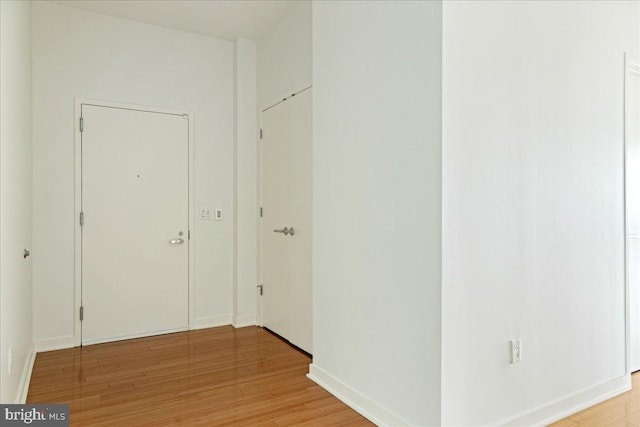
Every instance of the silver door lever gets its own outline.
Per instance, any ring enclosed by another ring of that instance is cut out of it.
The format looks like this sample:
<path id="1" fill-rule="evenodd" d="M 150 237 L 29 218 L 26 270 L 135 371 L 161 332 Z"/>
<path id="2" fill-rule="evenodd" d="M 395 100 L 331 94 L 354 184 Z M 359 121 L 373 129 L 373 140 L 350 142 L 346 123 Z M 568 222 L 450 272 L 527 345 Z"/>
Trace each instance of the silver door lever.
<path id="1" fill-rule="evenodd" d="M 173 245 L 177 244 L 181 244 L 184 243 L 184 239 L 180 238 L 176 239 L 173 239 L 168 242 Z"/>
<path id="2" fill-rule="evenodd" d="M 292 227 L 290 228 L 286 227 L 283 229 L 274 229 L 274 232 L 278 233 L 282 233 L 286 235 L 294 235 L 294 228 Z"/>

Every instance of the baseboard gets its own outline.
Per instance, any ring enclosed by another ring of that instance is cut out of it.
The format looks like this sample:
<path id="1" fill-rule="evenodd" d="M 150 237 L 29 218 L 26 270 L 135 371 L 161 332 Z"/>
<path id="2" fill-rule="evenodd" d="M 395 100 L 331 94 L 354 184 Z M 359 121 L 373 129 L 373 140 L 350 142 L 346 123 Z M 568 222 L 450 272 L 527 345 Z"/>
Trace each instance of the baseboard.
<path id="1" fill-rule="evenodd" d="M 73 336 L 67 336 L 63 337 L 59 337 L 39 340 L 36 343 L 36 352 L 42 352 L 72 348 L 75 346 L 75 341 Z M 232 324 L 232 320 L 231 316 L 219 316 L 207 318 L 195 319 L 190 326 L 189 329 L 194 330 L 214 327 L 230 325 Z M 144 334 L 143 336 L 149 336 L 149 334 Z M 133 338 L 133 336 L 127 338 Z"/>
<path id="2" fill-rule="evenodd" d="M 235 328 L 239 328 L 251 326 L 255 326 L 256 324 L 256 316 L 255 314 L 253 315 L 236 316 L 234 315 L 232 319 L 232 324 Z"/>
<path id="3" fill-rule="evenodd" d="M 34 341 L 30 347 L 28 355 L 25 362 L 21 376 L 17 394 L 15 402 L 17 404 L 22 404 L 26 403 L 29 387 L 32 372 L 35 361 L 36 355 L 36 346 Z"/>
<path id="4" fill-rule="evenodd" d="M 381 405 L 355 390 L 315 364 L 310 364 L 310 373 L 306 376 L 350 407 L 378 426 L 410 426 L 411 424 L 394 413 L 382 407 Z"/>
<path id="5" fill-rule="evenodd" d="M 83 340 L 82 346 L 87 346 L 106 343 L 128 340 L 140 338 L 144 338 L 175 333 L 187 331 L 190 329 L 186 327 L 181 327 L 179 328 L 162 330 L 121 336 L 106 338 L 102 338 L 90 340 Z"/>
<path id="6" fill-rule="evenodd" d="M 63 336 L 65 337 L 60 337 L 45 339 L 40 340 L 36 341 L 35 347 L 37 352 L 42 352 L 58 350 L 63 349 L 74 348 L 74 336 Z"/>
<path id="7" fill-rule="evenodd" d="M 194 330 L 201 329 L 223 326 L 231 325 L 232 321 L 231 316 L 218 316 L 214 317 L 195 319 L 190 326 L 190 329 Z"/>
<path id="8" fill-rule="evenodd" d="M 495 425 L 504 426 L 544 426 L 560 420 L 587 408 L 604 401 L 631 389 L 631 379 L 630 375 L 624 375 L 595 386 L 580 391 L 567 397 L 559 399 L 548 404 L 546 404 L 528 412 L 497 423 Z"/>

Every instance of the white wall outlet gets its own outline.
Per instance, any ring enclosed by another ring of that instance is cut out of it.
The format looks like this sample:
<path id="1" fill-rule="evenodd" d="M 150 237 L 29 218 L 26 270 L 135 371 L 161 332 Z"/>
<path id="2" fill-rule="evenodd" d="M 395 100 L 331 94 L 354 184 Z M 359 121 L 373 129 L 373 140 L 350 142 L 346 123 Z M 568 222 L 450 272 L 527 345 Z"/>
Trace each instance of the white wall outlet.
<path id="1" fill-rule="evenodd" d="M 520 362 L 521 361 L 522 351 L 521 341 L 518 337 L 518 339 L 511 340 L 511 364 L 515 364 Z"/>
<path id="2" fill-rule="evenodd" d="M 13 365 L 13 354 L 12 347 L 10 347 L 8 351 L 8 373 L 10 374 L 12 373 Z"/>
<path id="3" fill-rule="evenodd" d="M 216 209 L 215 212 L 215 220 L 217 221 L 221 221 L 223 218 L 223 214 L 222 209 Z"/>
<path id="4" fill-rule="evenodd" d="M 212 217 L 212 209 L 210 208 L 201 208 L 200 215 L 200 219 L 205 220 L 210 220 Z"/>

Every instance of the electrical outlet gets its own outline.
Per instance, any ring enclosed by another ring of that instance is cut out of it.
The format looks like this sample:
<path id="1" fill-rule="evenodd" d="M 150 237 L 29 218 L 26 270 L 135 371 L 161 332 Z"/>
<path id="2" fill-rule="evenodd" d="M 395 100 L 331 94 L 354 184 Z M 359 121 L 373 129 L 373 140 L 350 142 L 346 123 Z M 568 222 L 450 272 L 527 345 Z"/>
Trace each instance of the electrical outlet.
<path id="1" fill-rule="evenodd" d="M 8 353 L 8 373 L 10 374 L 12 373 L 13 365 L 13 354 L 12 347 L 10 347 Z"/>
<path id="2" fill-rule="evenodd" d="M 521 360 L 522 354 L 522 350 L 521 341 L 518 337 L 518 339 L 511 340 L 511 364 L 515 364 L 520 362 Z"/>

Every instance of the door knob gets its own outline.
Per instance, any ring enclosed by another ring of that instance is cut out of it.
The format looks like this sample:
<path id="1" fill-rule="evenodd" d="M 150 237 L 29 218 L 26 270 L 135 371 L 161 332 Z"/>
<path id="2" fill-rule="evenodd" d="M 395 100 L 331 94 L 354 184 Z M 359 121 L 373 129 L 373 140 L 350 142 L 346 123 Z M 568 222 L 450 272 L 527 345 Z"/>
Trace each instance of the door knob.
<path id="1" fill-rule="evenodd" d="M 173 245 L 179 244 L 183 244 L 184 243 L 184 239 L 180 238 L 176 239 L 173 239 L 168 242 Z"/>
<path id="2" fill-rule="evenodd" d="M 24 260 L 25 259 L 29 256 L 30 256 L 30 251 L 26 249 L 24 249 L 23 256 Z"/>

